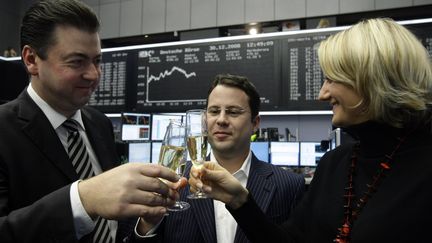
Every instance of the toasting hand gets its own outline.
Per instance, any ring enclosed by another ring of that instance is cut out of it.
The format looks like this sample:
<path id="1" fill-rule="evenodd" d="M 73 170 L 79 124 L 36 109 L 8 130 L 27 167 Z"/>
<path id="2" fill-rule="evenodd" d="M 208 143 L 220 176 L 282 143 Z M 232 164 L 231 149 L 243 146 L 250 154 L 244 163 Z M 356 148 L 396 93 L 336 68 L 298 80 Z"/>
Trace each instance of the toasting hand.
<path id="1" fill-rule="evenodd" d="M 182 185 L 180 178 L 175 172 L 161 166 L 151 164 L 133 163 L 128 163 L 105 172 L 99 175 L 83 181 L 79 183 L 79 192 L 85 209 L 91 217 L 100 216 L 109 219 L 118 219 L 128 217 L 137 216 L 153 218 L 163 216 L 166 212 L 166 207 L 172 206 L 179 196 L 177 190 Z M 169 184 L 163 182 L 158 178 L 162 178 L 170 182 Z"/>
<path id="2" fill-rule="evenodd" d="M 216 163 L 212 162 L 205 162 L 203 166 L 199 168 L 192 167 L 189 180 L 190 187 L 192 192 L 197 191 L 195 190 L 200 189 L 212 198 L 223 202 L 232 208 L 236 209 L 243 205 L 246 201 L 249 193 L 247 189 L 243 187 L 239 181 L 224 168 Z"/>

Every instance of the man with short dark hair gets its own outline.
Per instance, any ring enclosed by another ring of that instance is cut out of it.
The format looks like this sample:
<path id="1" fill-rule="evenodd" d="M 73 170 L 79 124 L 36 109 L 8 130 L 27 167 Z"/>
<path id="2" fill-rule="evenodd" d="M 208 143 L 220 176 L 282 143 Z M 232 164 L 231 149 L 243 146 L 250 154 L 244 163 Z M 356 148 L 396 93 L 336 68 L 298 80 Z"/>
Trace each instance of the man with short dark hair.
<path id="1" fill-rule="evenodd" d="M 131 218 L 137 222 L 139 216 L 146 218 L 164 215 L 168 206 L 173 205 L 175 199 L 178 195 L 175 191 L 177 184 L 170 187 L 157 178 L 164 178 L 175 183 L 179 178 L 175 173 L 158 165 L 128 164 L 120 166 L 115 150 L 112 125 L 106 116 L 92 108 L 85 106 L 99 83 L 100 74 L 101 48 L 98 32 L 100 23 L 93 11 L 81 2 L 76 0 L 43 0 L 32 5 L 23 18 L 21 29 L 22 59 L 31 78 L 30 85 L 14 100 L 0 107 L 0 242 L 123 242 L 125 236 L 132 235 L 131 229 L 125 228 L 115 220 Z"/>
<path id="2" fill-rule="evenodd" d="M 211 149 L 210 160 L 219 164 L 227 170 L 257 198 L 258 204 L 269 218 L 274 222 L 282 222 L 288 218 L 292 209 L 302 196 L 304 189 L 304 178 L 300 175 L 294 174 L 270 164 L 259 160 L 250 149 L 250 137 L 259 128 L 260 120 L 259 112 L 260 106 L 260 97 L 254 85 L 245 77 L 226 74 L 227 75 L 217 75 L 208 93 L 206 116 L 208 130 L 208 139 Z M 190 209 L 180 212 L 170 212 L 157 229 L 153 241 L 199 243 L 203 242 L 244 243 L 249 242 L 245 235 L 222 203 L 211 199 L 194 199 L 188 201 L 191 205 Z M 181 199 L 187 201 L 188 189 L 181 192 Z M 189 174 L 191 163 L 189 162 L 185 171 L 185 175 Z M 146 233 L 143 229 L 140 233 Z"/>

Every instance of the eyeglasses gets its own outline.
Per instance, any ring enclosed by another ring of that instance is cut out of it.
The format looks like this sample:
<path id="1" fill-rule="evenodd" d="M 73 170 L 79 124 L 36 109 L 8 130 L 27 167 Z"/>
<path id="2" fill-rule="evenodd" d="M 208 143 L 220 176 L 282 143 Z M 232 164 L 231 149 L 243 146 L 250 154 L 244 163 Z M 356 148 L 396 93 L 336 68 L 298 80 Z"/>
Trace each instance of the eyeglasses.
<path id="1" fill-rule="evenodd" d="M 231 107 L 223 109 L 224 110 L 226 115 L 234 118 L 239 116 L 247 112 L 245 109 L 238 107 Z M 217 107 L 209 107 L 206 112 L 209 116 L 214 117 L 219 116 L 222 110 L 221 108 Z"/>

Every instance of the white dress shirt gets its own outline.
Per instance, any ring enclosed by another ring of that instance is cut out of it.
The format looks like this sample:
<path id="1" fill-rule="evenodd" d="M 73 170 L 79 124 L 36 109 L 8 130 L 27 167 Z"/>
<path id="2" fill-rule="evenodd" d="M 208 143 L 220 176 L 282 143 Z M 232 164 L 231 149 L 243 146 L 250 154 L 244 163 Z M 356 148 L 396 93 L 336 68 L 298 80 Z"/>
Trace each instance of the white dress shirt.
<path id="1" fill-rule="evenodd" d="M 235 220 L 226 208 L 224 203 L 213 199 L 214 205 L 215 220 L 217 243 L 233 243 L 235 238 L 236 228 L 237 230 L 237 224 Z M 249 175 L 251 162 L 251 153 L 250 150 L 247 157 L 243 163 L 240 169 L 232 175 L 240 182 L 243 187 L 246 187 Z M 217 162 L 213 154 L 211 154 L 211 161 Z"/>
<path id="2" fill-rule="evenodd" d="M 79 181 L 75 181 L 71 186 L 70 195 L 72 210 L 77 239 L 79 239 L 94 230 L 95 223 L 87 213 L 82 204 L 78 191 L 78 185 Z M 28 93 L 31 98 L 43 112 L 55 130 L 66 152 L 68 151 L 67 140 L 67 130 L 61 126 L 68 118 L 56 111 L 37 94 L 30 84 L 27 88 Z M 89 155 L 95 174 L 100 174 L 102 170 L 92 147 L 87 137 L 81 115 L 81 111 L 79 109 L 71 118 L 78 122 L 80 124 L 79 131 L 87 148 Z M 108 225 L 114 240 L 117 228 L 117 222 L 110 220 Z"/>

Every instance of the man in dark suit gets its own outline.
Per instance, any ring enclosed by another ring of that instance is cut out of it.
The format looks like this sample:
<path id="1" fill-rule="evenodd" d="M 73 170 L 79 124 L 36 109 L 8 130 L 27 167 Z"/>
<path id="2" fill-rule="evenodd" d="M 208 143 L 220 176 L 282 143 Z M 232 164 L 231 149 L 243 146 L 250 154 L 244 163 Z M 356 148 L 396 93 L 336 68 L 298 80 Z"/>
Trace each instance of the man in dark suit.
<path id="1" fill-rule="evenodd" d="M 287 219 L 291 211 L 303 194 L 304 188 L 304 178 L 257 159 L 250 149 L 250 137 L 259 128 L 260 118 L 259 114 L 260 98 L 254 86 L 245 77 L 230 75 L 218 75 L 210 88 L 207 103 L 207 114 L 208 138 L 212 149 L 210 160 L 216 162 L 227 170 L 251 192 L 261 208 L 274 222 L 282 222 Z M 148 241 L 165 242 L 211 243 L 216 242 L 249 242 L 244 234 L 225 207 L 223 203 L 209 199 L 194 199 L 188 201 L 191 205 L 190 209 L 180 212 L 170 212 L 168 216 L 164 218 L 159 227 L 152 227 L 156 234 L 152 237 L 147 238 Z M 190 193 L 188 189 L 181 192 L 181 200 L 188 200 L 186 196 Z M 192 163 L 188 163 L 185 174 L 189 174 Z M 147 233 L 143 229 L 140 233 Z"/>
<path id="2" fill-rule="evenodd" d="M 0 242 L 113 242 L 117 236 L 117 242 L 123 242 L 123 235 L 130 235 L 129 229 L 125 229 L 115 220 L 131 218 L 160 216 L 166 212 L 165 206 L 170 206 L 178 195 L 175 191 L 175 186 L 169 187 L 158 179 L 159 176 L 175 183 L 179 179 L 176 174 L 162 167 L 142 164 L 127 164 L 119 166 L 119 161 L 116 156 L 112 126 L 108 118 L 101 113 L 85 105 L 99 83 L 101 52 L 100 41 L 98 33 L 99 22 L 92 10 L 78 0 L 44 0 L 36 3 L 25 13 L 21 29 L 22 59 L 31 77 L 30 85 L 14 100 L 0 107 Z M 92 239 L 96 236 L 102 238 Z"/>

